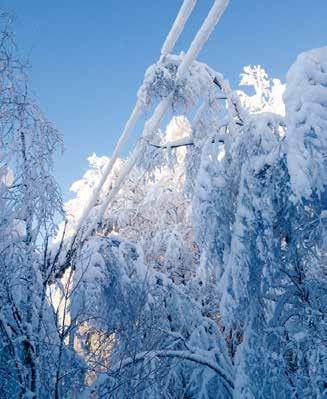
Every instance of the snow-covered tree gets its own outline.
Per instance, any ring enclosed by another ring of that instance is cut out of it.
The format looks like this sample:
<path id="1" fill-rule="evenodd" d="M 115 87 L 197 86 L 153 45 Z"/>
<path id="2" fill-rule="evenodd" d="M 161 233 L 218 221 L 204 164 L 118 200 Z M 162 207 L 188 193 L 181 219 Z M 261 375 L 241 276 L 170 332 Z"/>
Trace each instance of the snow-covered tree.
<path id="1" fill-rule="evenodd" d="M 209 87 L 207 91 L 187 92 L 189 96 L 205 96 L 191 123 L 184 117 L 173 117 L 165 132 L 147 141 L 147 148 L 137 165 L 127 177 L 103 216 L 96 235 L 86 240 L 80 254 L 85 261 L 76 265 L 75 281 L 82 284 L 75 291 L 72 312 L 89 315 L 86 331 L 93 331 L 99 337 L 104 335 L 102 355 L 106 361 L 101 368 L 92 368 L 94 383 L 83 392 L 116 397 L 174 397 L 178 395 L 207 398 L 232 396 L 236 398 L 305 397 L 323 397 L 326 381 L 325 312 L 326 192 L 323 177 L 317 171 L 326 168 L 323 146 L 324 134 L 323 116 L 317 106 L 308 113 L 311 158 L 306 157 L 306 173 L 311 191 L 298 186 L 293 161 L 300 162 L 303 153 L 292 146 L 298 127 L 294 113 L 299 84 L 291 79 L 305 79 L 290 71 L 302 69 L 301 65 L 290 69 L 286 88 L 285 107 L 280 99 L 285 87 L 278 81 L 271 82 L 261 68 L 246 69 L 247 77 L 243 76 L 241 84 L 253 84 L 256 91 L 255 97 L 232 91 L 227 80 L 207 66 L 196 62 L 190 85 L 199 77 Z M 92 156 L 91 161 L 93 167 L 74 188 L 78 197 L 69 202 L 67 209 L 80 211 L 80 205 L 109 160 Z M 156 67 L 146 74 L 148 102 L 161 100 L 165 95 L 160 79 L 166 82 L 167 76 Z M 127 162 L 119 160 L 110 183 L 114 186 Z M 311 77 L 310 83 L 320 94 L 310 96 L 322 101 L 321 84 L 314 84 Z M 181 111 L 187 102 L 177 96 L 175 106 Z M 107 185 L 99 199 L 98 208 L 110 189 Z M 316 50 L 315 59 L 323 58 L 324 50 Z M 80 342 L 87 342 L 88 336 L 81 333 Z M 311 133 L 317 129 L 319 140 Z M 302 54 L 298 63 L 307 58 Z M 319 158 L 312 150 L 319 151 Z"/>
<path id="2" fill-rule="evenodd" d="M 232 89 L 224 76 L 195 59 L 228 2 L 217 0 L 186 53 L 171 54 L 174 45 L 196 2 L 185 0 L 161 51 L 160 59 L 147 70 L 138 94 L 135 107 L 111 158 L 89 156 L 89 169 L 71 188 L 76 196 L 65 204 L 65 221 L 57 231 L 55 220 L 62 210 L 60 192 L 51 174 L 53 156 L 62 143 L 57 131 L 45 118 L 29 94 L 23 66 L 18 59 L 8 30 L 4 24 L 0 44 L 0 254 L 0 389 L 3 398 L 164 398 L 235 399 L 274 398 L 324 398 L 327 393 L 327 277 L 326 273 L 327 249 L 327 51 L 325 47 L 301 54 L 288 73 L 285 86 L 277 79 L 269 79 L 262 66 L 245 67 L 240 86 L 252 86 L 254 95 Z M 118 158 L 141 113 L 154 113 L 145 123 L 143 133 L 126 159 Z"/>
<path id="3" fill-rule="evenodd" d="M 55 219 L 63 214 L 60 191 L 52 175 L 54 153 L 61 148 L 61 138 L 52 124 L 46 120 L 37 104 L 30 95 L 24 65 L 20 60 L 15 46 L 10 18 L 3 12 L 0 16 L 0 156 L 0 271 L 1 275 L 0 292 L 0 390 L 2 398 L 28 398 L 49 397 L 55 395 L 56 389 L 73 380 L 74 376 L 65 377 L 55 383 L 59 346 L 58 323 L 49 300 L 48 284 L 53 279 L 57 265 L 57 253 L 51 254 L 51 241 L 56 233 Z"/>

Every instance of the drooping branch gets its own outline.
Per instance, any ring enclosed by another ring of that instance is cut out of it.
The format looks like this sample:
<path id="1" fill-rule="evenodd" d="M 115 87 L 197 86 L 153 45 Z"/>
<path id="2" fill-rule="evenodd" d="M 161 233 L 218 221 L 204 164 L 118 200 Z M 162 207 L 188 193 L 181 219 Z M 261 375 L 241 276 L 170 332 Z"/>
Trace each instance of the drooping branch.
<path id="1" fill-rule="evenodd" d="M 225 387 L 232 393 L 234 388 L 234 384 L 231 376 L 226 373 L 222 368 L 210 359 L 206 357 L 201 354 L 195 353 L 191 351 L 167 350 L 156 350 L 148 352 L 142 352 L 133 357 L 127 358 L 118 364 L 109 369 L 112 374 L 136 362 L 143 361 L 151 358 L 151 359 L 156 357 L 161 358 L 177 358 L 191 361 L 200 364 L 209 368 L 219 375 L 223 379 Z"/>
<path id="2" fill-rule="evenodd" d="M 167 149 L 172 148 L 172 149 L 181 147 L 185 146 L 189 146 L 194 145 L 194 141 L 190 137 L 186 137 L 169 143 L 163 144 L 156 144 L 149 142 L 149 145 L 159 149 Z"/>
<path id="3" fill-rule="evenodd" d="M 241 105 L 238 97 L 236 93 L 232 91 L 228 81 L 224 79 L 222 75 L 214 73 L 213 83 L 223 92 L 226 97 L 228 103 L 229 111 L 231 115 L 231 122 L 235 117 L 235 124 L 242 126 L 244 125 L 244 111 Z"/>

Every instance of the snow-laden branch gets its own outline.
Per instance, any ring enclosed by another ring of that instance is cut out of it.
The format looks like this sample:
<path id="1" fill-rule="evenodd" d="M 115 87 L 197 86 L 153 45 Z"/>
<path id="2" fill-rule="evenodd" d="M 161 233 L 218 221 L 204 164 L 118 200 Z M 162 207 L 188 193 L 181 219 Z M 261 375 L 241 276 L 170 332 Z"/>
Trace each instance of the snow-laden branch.
<path id="1" fill-rule="evenodd" d="M 185 137 L 178 140 L 164 144 L 162 144 L 162 145 L 149 142 L 149 146 L 150 145 L 156 148 L 161 149 L 178 148 L 178 147 L 194 145 L 194 142 L 192 138 L 190 137 Z"/>
<path id="2" fill-rule="evenodd" d="M 245 112 L 243 108 L 240 103 L 238 95 L 231 88 L 228 80 L 224 79 L 224 77 L 220 74 L 216 73 L 213 71 L 211 72 L 214 73 L 214 79 L 213 81 L 226 96 L 227 101 L 228 105 L 228 112 L 230 115 L 229 119 L 231 124 L 235 123 L 235 124 L 240 126 L 244 125 L 245 116 L 244 114 Z"/>
<path id="3" fill-rule="evenodd" d="M 215 362 L 202 354 L 197 353 L 187 350 L 153 350 L 139 353 L 135 356 L 127 358 L 120 362 L 116 365 L 110 368 L 110 374 L 113 374 L 128 366 L 136 363 L 140 361 L 146 361 L 147 359 L 160 358 L 176 358 L 191 361 L 196 363 L 207 367 L 214 371 L 223 381 L 225 386 L 232 395 L 234 387 L 233 378 L 223 369 Z"/>
<path id="4" fill-rule="evenodd" d="M 183 137 L 183 138 L 170 142 L 163 144 L 158 144 L 148 141 L 148 144 L 153 147 L 160 149 L 173 149 L 181 147 L 190 146 L 195 145 L 194 141 L 192 137 Z M 228 126 L 228 121 L 224 121 L 218 126 L 217 130 L 218 132 L 223 128 L 227 126 Z M 216 139 L 214 135 L 211 140 L 213 144 L 216 140 Z M 219 141 L 223 142 L 222 138 L 221 137 Z"/>

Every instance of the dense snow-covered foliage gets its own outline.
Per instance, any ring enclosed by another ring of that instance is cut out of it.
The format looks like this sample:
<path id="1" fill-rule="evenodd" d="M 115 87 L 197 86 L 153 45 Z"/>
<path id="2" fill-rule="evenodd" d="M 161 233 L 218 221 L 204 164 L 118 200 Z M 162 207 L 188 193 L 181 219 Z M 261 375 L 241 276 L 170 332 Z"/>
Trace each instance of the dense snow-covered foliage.
<path id="1" fill-rule="evenodd" d="M 244 67 L 244 73 L 241 74 L 240 86 L 252 86 L 255 92 L 252 96 L 247 94 L 240 90 L 238 92 L 242 105 L 252 113 L 272 112 L 281 115 L 285 115 L 285 108 L 283 100 L 283 94 L 286 86 L 278 79 L 268 79 L 268 76 L 264 69 L 260 66 L 248 66 Z"/>
<path id="2" fill-rule="evenodd" d="M 327 48 L 317 49 L 300 55 L 289 71 L 285 85 L 276 79 L 270 80 L 261 66 L 245 67 L 240 86 L 252 86 L 254 94 L 233 90 L 223 76 L 195 58 L 228 2 L 217 0 L 186 54 L 172 55 L 171 51 L 196 2 L 185 0 L 175 23 L 163 46 L 159 61 L 147 70 L 135 107 L 112 157 L 90 155 L 88 171 L 70 188 L 76 195 L 64 205 L 66 220 L 57 231 L 54 220 L 62 205 L 57 186 L 51 175 L 52 158 L 61 142 L 57 132 L 44 118 L 27 93 L 21 65 L 13 55 L 7 30 L 0 44 L 1 138 L 0 167 L 0 267 L 3 278 L 0 285 L 0 392 L 3 398 L 190 398 L 209 399 L 324 398 L 327 394 L 327 124 Z M 155 112 L 146 123 L 143 134 L 127 159 L 119 159 L 119 153 L 144 109 Z"/>
<path id="3" fill-rule="evenodd" d="M 287 136 L 288 150 L 288 162 L 293 192 L 298 199 L 305 198 L 310 198 L 311 194 L 323 195 L 327 182 L 326 167 L 327 139 L 326 135 L 327 125 L 325 107 L 326 109 L 327 97 L 326 89 L 327 81 L 327 48 L 310 50 L 308 53 L 301 54 L 290 70 L 287 76 L 287 90 L 285 94 L 285 101 L 287 108 L 287 120 L 290 128 Z"/>
<path id="4" fill-rule="evenodd" d="M 323 144 L 326 134 L 324 124 L 323 101 L 325 90 L 322 73 L 326 60 L 324 48 L 301 55 L 288 74 L 285 98 L 286 116 L 281 96 L 285 86 L 275 80 L 272 91 L 266 73 L 259 67 L 245 69 L 248 75 L 240 84 L 253 84 L 257 94 L 251 97 L 239 92 L 240 100 L 221 75 L 204 66 L 199 77 L 207 76 L 207 96 L 190 123 L 185 116 L 173 117 L 166 130 L 150 142 L 147 157 L 158 157 L 154 164 L 144 157 L 126 180 L 97 230 L 97 236 L 88 240 L 82 252 L 85 263 L 79 263 L 76 281 L 84 287 L 75 291 L 76 314 L 85 314 L 85 306 L 90 317 L 88 328 L 110 337 L 107 367 L 97 371 L 97 380 L 84 392 L 85 398 L 91 392 L 112 397 L 168 397 L 221 398 L 323 397 L 326 392 L 326 296 L 327 292 L 326 269 L 326 163 Z M 304 102 L 306 97 L 299 89 L 298 72 L 303 70 L 309 59 L 313 64 L 313 72 L 305 75 L 310 81 L 310 99 L 315 98 L 315 107 L 310 100 L 299 122 L 297 114 L 302 108 L 294 106 L 298 97 Z M 96 176 L 89 171 L 81 182 L 73 184 L 78 196 L 67 205 L 73 209 L 87 186 L 93 186 Z M 104 165 L 108 160 L 92 156 L 91 164 Z M 149 93 L 154 90 L 162 96 L 162 86 L 149 85 Z M 296 179 L 303 169 L 308 180 Z M 301 139 L 308 151 L 305 155 L 301 149 Z M 157 83 L 158 74 L 153 73 L 151 79 Z M 314 82 L 315 68 L 321 72 Z M 301 164 L 300 171 L 292 161 Z M 194 98 L 203 96 L 199 90 Z M 123 164 L 120 160 L 116 173 Z M 157 98 L 152 92 L 152 102 Z"/>
<path id="5" fill-rule="evenodd" d="M 60 192 L 51 174 L 54 154 L 61 146 L 61 139 L 53 125 L 46 120 L 41 111 L 30 95 L 24 66 L 19 59 L 10 29 L 10 18 L 5 14 L 0 14 L 0 21 L 0 198 L 0 271 L 1 275 L 0 290 L 0 397 L 4 399 L 43 397 L 59 397 L 59 392 L 66 393 L 68 384 L 74 386 L 74 380 L 79 381 L 80 368 L 71 374 L 70 366 L 75 367 L 79 361 L 74 352 L 70 352 L 63 343 L 65 338 L 62 333 L 61 325 L 49 298 L 48 283 L 53 279 L 57 264 L 57 257 L 51 255 L 50 244 L 56 232 L 55 218 L 63 214 Z M 64 361 L 67 367 L 65 373 L 60 369 Z"/>

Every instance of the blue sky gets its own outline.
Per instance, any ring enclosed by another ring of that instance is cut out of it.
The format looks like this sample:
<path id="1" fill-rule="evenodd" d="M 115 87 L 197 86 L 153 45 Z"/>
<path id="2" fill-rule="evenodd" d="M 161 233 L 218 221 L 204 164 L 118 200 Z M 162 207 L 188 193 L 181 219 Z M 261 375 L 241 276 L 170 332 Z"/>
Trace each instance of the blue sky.
<path id="1" fill-rule="evenodd" d="M 161 46 L 181 4 L 181 0 L 59 0 L 55 1 L 35 0 L 2 0 L 2 7 L 16 14 L 15 28 L 18 44 L 22 55 L 30 60 L 30 81 L 35 94 L 47 117 L 55 123 L 64 137 L 65 152 L 56 163 L 56 176 L 62 188 L 63 194 L 67 198 L 69 185 L 81 176 L 87 167 L 86 157 L 94 151 L 99 155 L 110 155 L 134 104 L 136 92 L 142 80 L 145 69 L 158 58 Z M 277 77 L 283 80 L 289 67 L 299 53 L 312 48 L 327 45 L 327 0 L 231 0 L 228 8 L 199 58 L 227 77 L 235 88 L 244 65 L 259 64 L 265 68 L 271 77 Z M 176 52 L 186 50 L 211 5 L 212 0 L 198 0 L 198 4 L 176 48 Z"/>

